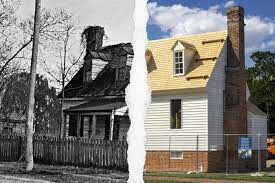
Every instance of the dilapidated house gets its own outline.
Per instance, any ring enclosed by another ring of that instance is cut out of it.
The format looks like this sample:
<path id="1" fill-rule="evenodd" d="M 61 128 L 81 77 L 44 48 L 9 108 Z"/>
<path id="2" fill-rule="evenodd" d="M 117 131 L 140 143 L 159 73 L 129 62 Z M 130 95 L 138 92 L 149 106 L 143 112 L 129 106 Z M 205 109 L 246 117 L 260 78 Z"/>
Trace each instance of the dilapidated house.
<path id="1" fill-rule="evenodd" d="M 129 82 L 131 65 L 133 57 L 133 51 L 131 43 L 123 43 L 102 47 L 104 32 L 104 28 L 97 26 L 91 26 L 84 30 L 84 34 L 86 42 L 86 53 L 83 66 L 76 74 L 66 86 L 64 90 L 65 96 L 63 108 L 64 116 L 64 122 L 62 126 L 62 134 L 65 136 L 70 136 L 105 139 L 118 139 L 123 138 L 126 136 L 130 123 L 127 113 L 129 112 L 125 102 L 125 89 Z"/>

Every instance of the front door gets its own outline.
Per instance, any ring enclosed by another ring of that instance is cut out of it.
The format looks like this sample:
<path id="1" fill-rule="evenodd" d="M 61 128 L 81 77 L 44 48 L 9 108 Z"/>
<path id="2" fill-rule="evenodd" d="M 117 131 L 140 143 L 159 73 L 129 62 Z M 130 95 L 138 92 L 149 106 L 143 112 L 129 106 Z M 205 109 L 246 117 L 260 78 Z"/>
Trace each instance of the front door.
<path id="1" fill-rule="evenodd" d="M 76 138 L 77 134 L 77 117 L 79 116 L 75 115 L 69 115 L 69 131 L 68 136 L 75 136 Z"/>

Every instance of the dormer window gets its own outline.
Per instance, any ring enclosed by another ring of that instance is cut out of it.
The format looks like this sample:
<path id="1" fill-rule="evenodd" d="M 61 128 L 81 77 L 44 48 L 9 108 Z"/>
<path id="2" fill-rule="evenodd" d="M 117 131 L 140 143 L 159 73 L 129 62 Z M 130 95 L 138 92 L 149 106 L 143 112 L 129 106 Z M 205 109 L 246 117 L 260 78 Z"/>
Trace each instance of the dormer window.
<path id="1" fill-rule="evenodd" d="M 174 54 L 174 73 L 175 75 L 179 75 L 184 74 L 183 71 L 184 71 L 183 62 L 183 52 L 181 51 L 175 51 Z"/>
<path id="2" fill-rule="evenodd" d="M 173 75 L 176 76 L 181 75 L 185 75 L 190 64 L 196 51 L 196 49 L 192 44 L 179 40 L 175 42 L 175 43 L 171 50 L 172 50 L 173 56 Z"/>

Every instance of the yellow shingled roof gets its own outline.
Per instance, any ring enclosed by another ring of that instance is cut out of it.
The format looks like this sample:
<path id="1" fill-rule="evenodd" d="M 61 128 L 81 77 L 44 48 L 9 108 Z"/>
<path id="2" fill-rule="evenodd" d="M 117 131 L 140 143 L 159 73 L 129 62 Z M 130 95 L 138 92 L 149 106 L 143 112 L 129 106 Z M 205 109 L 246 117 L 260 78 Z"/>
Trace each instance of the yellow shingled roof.
<path id="1" fill-rule="evenodd" d="M 219 40 L 226 40 L 227 35 L 227 31 L 221 31 L 219 32 L 212 32 L 200 34 L 161 39 L 149 41 L 147 49 L 147 59 L 148 57 L 148 52 L 151 55 L 150 60 L 147 62 L 148 76 L 149 83 L 152 91 L 159 91 L 179 89 L 183 89 L 202 88 L 206 87 L 208 81 L 211 74 L 217 59 L 213 60 L 203 60 L 209 58 L 218 58 L 220 54 L 222 48 L 226 41 L 216 41 Z M 174 76 L 173 71 L 173 51 L 171 49 L 177 41 L 182 41 L 194 45 L 197 51 L 195 55 L 190 64 L 186 74 L 182 76 Z M 209 41 L 209 43 L 203 43 L 203 41 Z M 200 59 L 199 61 L 196 59 Z M 207 76 L 203 78 L 203 76 Z"/>

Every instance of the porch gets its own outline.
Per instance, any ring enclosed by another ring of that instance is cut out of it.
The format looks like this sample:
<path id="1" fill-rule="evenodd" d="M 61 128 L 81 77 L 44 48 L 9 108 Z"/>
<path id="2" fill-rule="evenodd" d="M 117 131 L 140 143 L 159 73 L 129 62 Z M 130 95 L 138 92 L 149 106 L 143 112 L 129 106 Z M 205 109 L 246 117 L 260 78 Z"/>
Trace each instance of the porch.
<path id="1" fill-rule="evenodd" d="M 92 138 L 110 140 L 116 140 L 126 138 L 127 132 L 130 125 L 130 121 L 128 115 L 128 109 L 125 102 L 109 102 L 103 101 L 99 102 L 91 101 L 84 104 L 74 107 L 68 109 L 64 111 L 64 117 L 65 125 L 63 125 L 63 132 L 64 136 L 72 136 L 77 137 Z"/>

